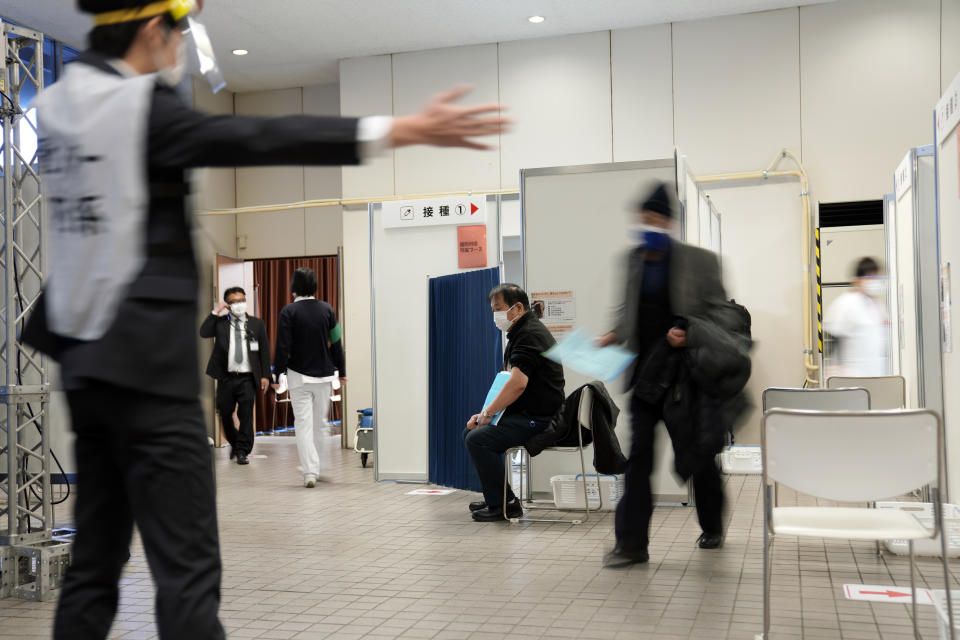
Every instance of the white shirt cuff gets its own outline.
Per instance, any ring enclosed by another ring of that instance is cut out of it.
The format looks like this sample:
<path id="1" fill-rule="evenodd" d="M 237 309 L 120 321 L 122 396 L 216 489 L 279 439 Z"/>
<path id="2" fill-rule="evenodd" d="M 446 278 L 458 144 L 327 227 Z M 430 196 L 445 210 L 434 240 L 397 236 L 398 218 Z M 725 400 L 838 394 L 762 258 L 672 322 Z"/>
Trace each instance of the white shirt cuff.
<path id="1" fill-rule="evenodd" d="M 358 119 L 357 140 L 361 157 L 365 159 L 378 156 L 388 149 L 389 137 L 393 123 L 393 118 L 389 116 L 369 116 Z"/>

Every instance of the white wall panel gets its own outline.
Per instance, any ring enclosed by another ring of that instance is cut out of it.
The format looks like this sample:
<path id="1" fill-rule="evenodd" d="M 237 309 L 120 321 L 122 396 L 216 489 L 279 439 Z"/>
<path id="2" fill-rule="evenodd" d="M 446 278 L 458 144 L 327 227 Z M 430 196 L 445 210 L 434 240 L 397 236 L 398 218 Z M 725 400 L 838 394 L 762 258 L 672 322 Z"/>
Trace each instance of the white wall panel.
<path id="1" fill-rule="evenodd" d="M 356 410 L 373 407 L 372 380 L 370 296 L 369 221 L 367 207 L 358 208 L 345 208 L 342 213 L 343 243 L 343 292 L 344 313 L 341 319 L 344 329 L 344 341 L 348 379 L 343 426 L 347 435 L 347 446 L 354 444 Z"/>
<path id="2" fill-rule="evenodd" d="M 852 0 L 801 7 L 800 14 L 802 84 L 803 154 L 815 200 L 826 201 L 877 199 L 890 190 L 890 167 L 897 167 L 905 149 L 933 142 L 932 111 L 939 97 L 940 55 L 939 0 L 916 0 L 906 3 L 895 0 Z"/>
<path id="3" fill-rule="evenodd" d="M 370 57 L 347 59 L 340 61 L 341 115 L 354 117 L 393 114 L 393 98 L 391 56 L 374 56 Z M 390 195 L 394 194 L 394 151 L 388 151 L 378 158 L 370 160 L 360 167 L 344 167 L 343 172 L 343 198 Z"/>
<path id="4" fill-rule="evenodd" d="M 944 93 L 954 78 L 960 71 L 960 38 L 956 37 L 960 30 L 960 0 L 943 0 L 941 18 L 941 67 L 940 94 Z"/>
<path id="5" fill-rule="evenodd" d="M 342 241 L 342 207 L 320 207 L 305 209 L 305 255 L 336 255 Z"/>
<path id="6" fill-rule="evenodd" d="M 677 145 L 690 159 L 698 174 L 761 169 L 782 148 L 800 152 L 799 90 L 798 17 L 795 9 L 751 14 L 675 24 L 673 28 L 673 54 L 675 97 L 675 120 Z"/>
<path id="7" fill-rule="evenodd" d="M 236 207 L 236 174 L 234 168 L 222 168 L 218 169 L 199 169 L 193 173 L 193 205 L 196 210 L 204 210 Z M 193 80 L 193 94 L 194 108 L 207 113 L 222 115 L 234 115 L 234 94 L 228 91 L 222 91 L 213 95 L 207 83 Z"/>
<path id="8" fill-rule="evenodd" d="M 670 157 L 674 148 L 671 25 L 665 24 L 611 32 L 613 161 L 643 160 Z"/>
<path id="9" fill-rule="evenodd" d="M 501 150 L 501 184 L 503 189 L 518 188 L 519 169 L 526 168 L 612 162 L 610 55 L 609 31 L 585 34 L 505 43 L 500 45 L 500 82 L 501 102 L 509 109 L 508 114 L 516 123 L 510 134 L 504 135 Z"/>
<path id="10" fill-rule="evenodd" d="M 498 103 L 497 44 L 484 45 L 393 55 L 393 85 L 395 112 L 399 115 L 416 112 L 434 95 L 458 83 L 470 84 L 474 88 L 461 102 L 469 104 Z M 419 194 L 474 190 L 497 190 L 500 185 L 498 136 L 478 140 L 495 148 L 489 151 L 435 148 L 424 146 L 405 147 L 395 152 L 397 194 Z"/>
<path id="11" fill-rule="evenodd" d="M 340 166 L 334 167 L 305 166 L 303 170 L 304 186 L 304 200 L 322 199 L 339 198 L 342 191 L 342 170 Z M 339 85 L 335 83 L 303 87 L 303 113 L 307 115 L 328 116 L 340 116 L 340 92 Z"/>
<path id="12" fill-rule="evenodd" d="M 262 213 L 237 214 L 238 257 L 245 259 L 305 256 L 305 222 L 303 209 Z"/>
<path id="13" fill-rule="evenodd" d="M 303 167 L 250 167 L 237 169 L 237 207 L 255 206 L 302 201 L 304 198 Z M 235 107 L 237 115 L 274 116 L 303 113 L 302 92 L 300 88 L 286 90 L 236 94 Z"/>
<path id="14" fill-rule="evenodd" d="M 225 214 L 221 215 L 202 215 L 197 217 L 197 240 L 198 254 L 207 258 L 203 265 L 215 263 L 215 255 L 219 254 L 232 257 L 237 255 L 237 223 L 235 214 Z"/>

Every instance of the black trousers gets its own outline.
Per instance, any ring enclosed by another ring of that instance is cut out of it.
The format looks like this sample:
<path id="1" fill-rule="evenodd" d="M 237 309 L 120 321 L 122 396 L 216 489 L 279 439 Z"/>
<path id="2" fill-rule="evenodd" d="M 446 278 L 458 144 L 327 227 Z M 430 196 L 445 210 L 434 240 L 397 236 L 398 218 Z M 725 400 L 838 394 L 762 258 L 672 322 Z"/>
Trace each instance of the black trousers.
<path id="1" fill-rule="evenodd" d="M 156 587 L 156 615 L 160 638 L 167 640 L 216 640 L 226 637 L 218 618 L 221 574 L 212 455 L 199 402 L 166 398 L 94 382 L 87 389 L 67 393 L 75 439 L 78 479 L 75 519 L 77 529 L 72 562 L 66 575 L 56 613 L 54 640 L 101 640 L 107 637 L 117 609 L 121 571 L 126 560 L 134 522 L 139 530 Z"/>
<path id="2" fill-rule="evenodd" d="M 662 405 L 651 405 L 641 400 L 633 393 L 631 400 L 632 440 L 625 473 L 625 492 L 618 504 L 615 516 L 615 531 L 618 544 L 628 549 L 647 549 L 649 542 L 649 526 L 653 508 L 650 478 L 654 461 L 655 427 L 662 419 Z M 724 503 L 722 478 L 713 455 L 699 461 L 692 477 L 698 520 L 702 531 L 709 534 L 720 534 L 724 531 L 722 522 Z"/>
<path id="3" fill-rule="evenodd" d="M 222 419 L 224 434 L 236 454 L 249 455 L 252 450 L 254 442 L 254 435 L 253 414 L 256 391 L 256 386 L 253 376 L 249 374 L 236 376 L 232 375 L 218 380 L 216 397 L 217 407 Z M 234 409 L 238 410 L 239 430 L 234 426 L 233 415 Z"/>
<path id="4" fill-rule="evenodd" d="M 480 426 L 473 429 L 464 429 L 462 437 L 480 479 L 485 503 L 492 508 L 502 507 L 504 498 L 504 453 L 510 448 L 523 445 L 530 437 L 543 431 L 549 426 L 550 418 L 515 415 L 503 415 L 497 425 Z M 506 498 L 508 503 L 513 501 L 515 496 L 508 483 L 506 489 Z"/>

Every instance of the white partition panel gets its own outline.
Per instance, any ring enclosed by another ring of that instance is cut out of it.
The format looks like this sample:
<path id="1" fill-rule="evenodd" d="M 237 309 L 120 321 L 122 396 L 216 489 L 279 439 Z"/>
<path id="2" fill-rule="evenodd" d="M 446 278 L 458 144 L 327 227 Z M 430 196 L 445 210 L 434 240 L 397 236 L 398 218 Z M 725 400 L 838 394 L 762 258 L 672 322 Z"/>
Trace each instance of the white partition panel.
<path id="1" fill-rule="evenodd" d="M 699 233 L 697 239 L 691 239 L 691 242 L 705 248 L 710 248 L 711 212 L 709 197 L 701 190 L 698 196 L 698 206 L 697 210 L 698 220 L 698 227 Z"/>
<path id="2" fill-rule="evenodd" d="M 944 394 L 944 422 L 946 434 L 946 463 L 949 500 L 956 501 L 960 495 L 960 395 L 954 391 L 960 387 L 960 346 L 957 342 L 960 338 L 955 330 L 955 324 L 952 319 L 952 300 L 960 300 L 960 288 L 956 283 L 959 275 L 955 273 L 960 262 L 960 156 L 960 141 L 958 137 L 960 130 L 956 129 L 958 114 L 955 110 L 954 117 L 938 117 L 939 127 L 937 133 L 937 162 L 938 178 L 940 263 L 944 296 L 942 358 L 943 386 L 948 392 Z M 938 107 L 938 115 L 960 96 L 960 76 L 956 77 Z"/>
<path id="3" fill-rule="evenodd" d="M 919 408 L 919 376 L 916 295 L 916 255 L 914 241 L 914 222 L 913 189 L 911 184 L 901 191 L 896 201 L 895 234 L 896 256 L 895 263 L 897 272 L 896 311 L 895 321 L 899 327 L 899 350 L 900 374 L 906 379 L 906 392 L 907 408 Z M 912 158 L 912 150 L 908 156 Z"/>
<path id="4" fill-rule="evenodd" d="M 370 206 L 371 254 L 371 310 L 373 329 L 373 382 L 376 448 L 376 480 L 426 481 L 428 477 L 429 307 L 428 278 L 461 272 L 458 267 L 457 226 L 453 225 L 384 229 L 381 204 Z M 487 268 L 499 266 L 499 219 L 496 197 L 486 195 L 487 219 Z"/>
<path id="5" fill-rule="evenodd" d="M 886 306 L 891 329 L 889 336 L 888 350 L 890 362 L 890 371 L 892 375 L 902 375 L 900 352 L 900 339 L 901 334 L 899 318 L 899 281 L 897 261 L 896 204 L 895 194 L 885 194 L 883 201 L 884 209 L 884 220 L 885 258 L 888 282 Z"/>
<path id="6" fill-rule="evenodd" d="M 943 394 L 940 343 L 940 299 L 937 214 L 934 151 L 932 146 L 913 148 L 904 159 L 895 175 L 896 199 L 896 257 L 897 283 L 896 300 L 900 337 L 900 366 L 907 383 L 907 406 L 928 408 L 939 412 L 943 410 Z"/>
<path id="7" fill-rule="evenodd" d="M 675 184 L 678 169 L 673 159 L 655 161 L 633 162 L 522 170 L 521 178 L 526 289 L 529 291 L 555 290 L 574 291 L 576 306 L 576 325 L 599 334 L 611 328 L 611 309 L 622 299 L 622 292 L 616 283 L 623 277 L 624 260 L 630 248 L 627 227 L 634 202 L 657 180 Z M 655 454 L 657 465 L 653 480 L 653 492 L 659 501 L 686 502 L 689 498 L 686 486 L 678 482 L 672 471 L 673 455 L 665 429 L 659 427 Z M 579 473 L 579 461 L 570 455 L 545 453 L 535 458 L 531 481 L 534 491 L 548 491 L 551 475 Z M 622 378 L 607 386 L 621 411 L 616 431 L 625 454 L 629 451 L 630 427 L 628 396 Z M 566 368 L 566 389 L 568 393 L 591 379 Z"/>

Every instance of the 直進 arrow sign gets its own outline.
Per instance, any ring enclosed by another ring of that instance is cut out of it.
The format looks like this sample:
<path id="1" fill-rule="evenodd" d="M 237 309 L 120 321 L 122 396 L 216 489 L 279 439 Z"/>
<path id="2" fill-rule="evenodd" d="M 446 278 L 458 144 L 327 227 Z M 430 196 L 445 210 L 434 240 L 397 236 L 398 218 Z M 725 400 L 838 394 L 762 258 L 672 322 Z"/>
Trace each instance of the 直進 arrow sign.
<path id="1" fill-rule="evenodd" d="M 868 585 L 844 584 L 844 592 L 847 599 L 864 601 L 881 602 L 889 602 L 901 604 L 910 604 L 912 600 L 910 589 L 905 589 L 894 586 Z M 933 600 L 928 589 L 917 589 L 917 604 L 933 604 Z"/>

